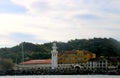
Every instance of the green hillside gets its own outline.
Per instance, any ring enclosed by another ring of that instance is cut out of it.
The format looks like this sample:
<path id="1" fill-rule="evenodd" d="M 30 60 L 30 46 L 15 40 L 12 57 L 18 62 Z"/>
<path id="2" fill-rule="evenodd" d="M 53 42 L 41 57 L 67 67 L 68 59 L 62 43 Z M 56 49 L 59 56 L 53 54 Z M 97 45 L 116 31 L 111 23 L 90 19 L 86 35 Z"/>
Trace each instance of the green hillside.
<path id="1" fill-rule="evenodd" d="M 86 50 L 90 51 L 94 53 L 98 56 L 120 56 L 120 42 L 114 39 L 110 38 L 96 38 L 92 39 L 79 39 L 71 40 L 65 43 L 66 42 L 57 42 L 58 51 L 60 52 L 63 51 L 78 50 Z M 50 53 L 52 49 L 51 46 L 52 48 L 52 42 L 48 43 L 40 44 L 36 44 L 25 42 L 24 42 L 20 44 L 10 48 L 1 48 L 0 51 L 0 57 L 2 58 L 11 59 L 16 63 L 18 63 L 22 61 L 22 46 L 23 44 L 23 48 L 25 61 L 27 60 L 36 59 L 47 59 L 51 58 L 51 53 Z"/>

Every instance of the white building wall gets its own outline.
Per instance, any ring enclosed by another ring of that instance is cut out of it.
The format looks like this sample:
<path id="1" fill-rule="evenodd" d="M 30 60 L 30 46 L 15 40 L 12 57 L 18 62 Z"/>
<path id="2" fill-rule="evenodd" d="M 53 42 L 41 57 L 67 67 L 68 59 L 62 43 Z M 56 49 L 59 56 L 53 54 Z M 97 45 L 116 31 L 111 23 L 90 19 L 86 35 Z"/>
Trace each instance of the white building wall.
<path id="1" fill-rule="evenodd" d="M 33 68 L 50 68 L 51 66 L 51 64 L 27 64 L 25 65 L 18 65 L 15 67 L 20 68 L 28 69 Z"/>

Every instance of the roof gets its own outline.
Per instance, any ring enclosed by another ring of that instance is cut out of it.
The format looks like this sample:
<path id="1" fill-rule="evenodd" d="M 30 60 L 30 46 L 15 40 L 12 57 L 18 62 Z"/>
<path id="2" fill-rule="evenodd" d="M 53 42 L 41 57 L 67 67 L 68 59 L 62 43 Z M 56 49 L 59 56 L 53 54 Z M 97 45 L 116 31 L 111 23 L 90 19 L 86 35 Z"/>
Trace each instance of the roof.
<path id="1" fill-rule="evenodd" d="M 30 60 L 25 62 L 19 63 L 22 64 L 51 64 L 51 59 L 44 59 L 42 60 Z"/>
<path id="2" fill-rule="evenodd" d="M 96 54 L 91 52 L 90 52 L 86 50 L 73 50 L 71 51 L 64 51 L 58 54 L 58 55 L 65 54 L 76 54 L 80 51 L 81 51 L 85 54 L 89 53 L 90 54 Z"/>

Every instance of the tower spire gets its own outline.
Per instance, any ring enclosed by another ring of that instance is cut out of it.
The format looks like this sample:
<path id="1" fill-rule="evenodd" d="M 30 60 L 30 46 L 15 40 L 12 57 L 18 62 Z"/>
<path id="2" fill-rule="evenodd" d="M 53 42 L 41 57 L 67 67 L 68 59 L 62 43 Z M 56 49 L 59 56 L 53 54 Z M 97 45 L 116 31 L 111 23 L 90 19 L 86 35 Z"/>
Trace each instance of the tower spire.
<path id="1" fill-rule="evenodd" d="M 57 42 L 54 42 L 52 48 L 51 55 L 52 53 L 52 61 L 51 68 L 53 69 L 57 68 L 58 64 L 57 65 L 58 58 L 57 60 L 58 56 L 57 58 L 58 54 L 57 48 L 56 43 Z"/>

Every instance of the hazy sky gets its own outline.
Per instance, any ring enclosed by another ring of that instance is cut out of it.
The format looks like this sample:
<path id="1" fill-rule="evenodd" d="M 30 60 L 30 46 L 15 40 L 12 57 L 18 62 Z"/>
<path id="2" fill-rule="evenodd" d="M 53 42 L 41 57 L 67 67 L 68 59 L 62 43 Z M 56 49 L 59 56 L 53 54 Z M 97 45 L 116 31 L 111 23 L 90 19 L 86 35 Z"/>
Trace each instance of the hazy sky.
<path id="1" fill-rule="evenodd" d="M 120 41 L 120 0 L 0 0 L 0 47 L 8 47 L 13 46 L 20 43 L 24 41 L 36 43 L 42 43 L 52 41 L 65 41 L 63 42 L 73 39 L 81 39 L 86 38 L 86 39 L 90 38 L 99 37 L 107 37 L 107 38 L 111 37 L 116 39 Z"/>

